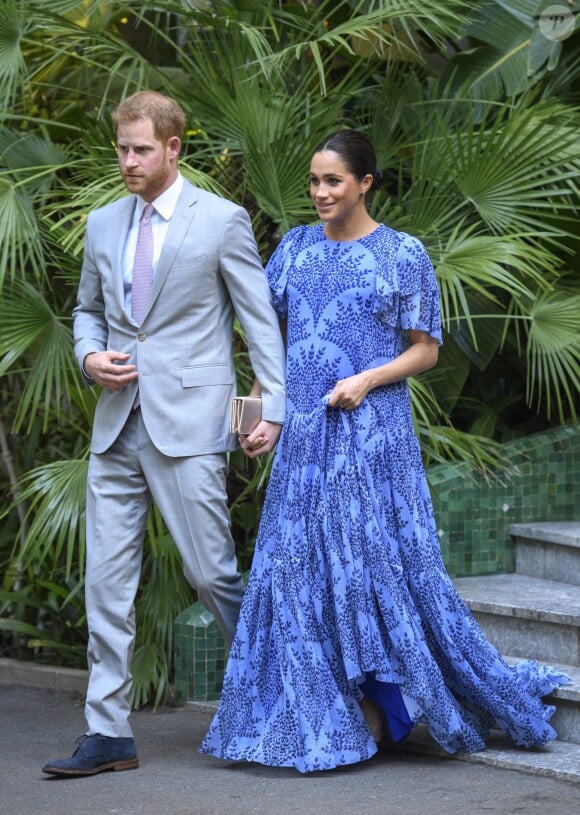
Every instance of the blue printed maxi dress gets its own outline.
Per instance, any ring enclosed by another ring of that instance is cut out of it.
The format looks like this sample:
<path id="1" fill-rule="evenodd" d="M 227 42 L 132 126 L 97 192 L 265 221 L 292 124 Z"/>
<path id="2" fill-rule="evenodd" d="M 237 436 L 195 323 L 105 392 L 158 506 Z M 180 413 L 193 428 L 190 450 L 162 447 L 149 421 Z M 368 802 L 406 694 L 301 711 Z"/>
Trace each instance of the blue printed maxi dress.
<path id="1" fill-rule="evenodd" d="M 350 243 L 327 240 L 320 225 L 296 228 L 286 235 L 266 267 L 275 307 L 287 324 L 287 418 L 279 441 L 268 486 L 250 578 L 228 662 L 220 705 L 200 751 L 228 759 L 243 759 L 276 766 L 293 766 L 304 773 L 368 759 L 377 749 L 357 701 L 364 694 L 382 704 L 393 739 L 403 738 L 415 724 L 425 723 L 433 737 L 448 751 L 483 749 L 490 726 L 496 723 L 519 745 L 538 746 L 556 737 L 548 722 L 553 710 L 539 699 L 568 678 L 530 660 L 509 668 L 485 637 L 451 583 L 444 566 L 405 381 L 373 389 L 355 411 L 328 408 L 327 397 L 337 380 L 390 361 L 404 350 L 404 329 L 419 329 L 441 340 L 439 294 L 433 268 L 420 241 L 380 224 L 370 235 Z"/>

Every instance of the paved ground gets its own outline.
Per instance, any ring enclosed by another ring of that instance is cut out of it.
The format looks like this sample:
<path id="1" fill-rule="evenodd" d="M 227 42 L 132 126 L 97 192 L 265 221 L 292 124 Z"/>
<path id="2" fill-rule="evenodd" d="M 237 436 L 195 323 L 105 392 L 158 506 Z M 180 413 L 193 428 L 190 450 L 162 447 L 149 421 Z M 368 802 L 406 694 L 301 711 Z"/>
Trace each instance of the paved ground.
<path id="1" fill-rule="evenodd" d="M 221 761 L 200 755 L 196 749 L 210 721 L 210 712 L 188 708 L 136 712 L 132 717 L 141 765 L 138 770 L 104 774 L 82 779 L 56 779 L 41 774 L 41 767 L 47 759 L 71 755 L 75 739 L 84 731 L 82 698 L 75 693 L 0 683 L 0 814 L 5 815 L 300 815 L 497 815 L 541 815 L 551 811 L 559 815 L 577 815 L 580 811 L 580 785 L 554 779 L 443 758 L 409 753 L 381 753 L 370 761 L 346 769 L 304 776 L 294 771 Z"/>

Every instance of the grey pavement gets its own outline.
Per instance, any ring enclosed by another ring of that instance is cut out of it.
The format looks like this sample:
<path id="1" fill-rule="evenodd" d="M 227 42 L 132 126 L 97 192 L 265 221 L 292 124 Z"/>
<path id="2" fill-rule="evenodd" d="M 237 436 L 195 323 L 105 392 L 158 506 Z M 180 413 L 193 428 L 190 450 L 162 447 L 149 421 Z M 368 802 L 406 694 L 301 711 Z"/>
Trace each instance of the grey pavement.
<path id="1" fill-rule="evenodd" d="M 356 815 L 482 815 L 505 813 L 576 815 L 580 812 L 580 784 L 437 756 L 423 755 L 407 751 L 381 752 L 368 762 L 329 772 L 303 775 L 293 770 L 264 767 L 260 765 L 223 761 L 199 754 L 196 750 L 209 724 L 212 710 L 198 706 L 138 711 L 131 716 L 141 762 L 138 770 L 104 773 L 83 779 L 60 779 L 43 775 L 40 769 L 47 759 L 71 755 L 76 738 L 84 732 L 83 697 L 76 691 L 27 686 L 3 681 L 0 671 L 0 815 L 109 815 L 335 815 L 341 813 Z"/>

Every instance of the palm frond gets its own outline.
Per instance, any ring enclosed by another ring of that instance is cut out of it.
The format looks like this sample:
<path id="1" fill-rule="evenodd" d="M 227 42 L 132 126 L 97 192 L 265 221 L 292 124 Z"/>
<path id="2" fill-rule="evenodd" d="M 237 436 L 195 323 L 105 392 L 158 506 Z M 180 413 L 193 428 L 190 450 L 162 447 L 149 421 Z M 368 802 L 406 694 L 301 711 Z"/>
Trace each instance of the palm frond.
<path id="1" fill-rule="evenodd" d="M 477 234 L 478 230 L 459 224 L 449 236 L 447 245 L 432 250 L 441 291 L 444 324 L 450 330 L 460 321 L 466 321 L 476 347 L 476 332 L 470 311 L 469 296 L 474 292 L 494 306 L 500 303 L 502 292 L 516 299 L 532 297 L 532 291 L 550 289 L 554 269 L 558 263 L 556 256 L 546 248 L 533 246 L 532 242 L 537 236 L 528 234 L 496 235 Z M 490 314 L 494 319 L 498 316 L 495 310 Z"/>
<path id="2" fill-rule="evenodd" d="M 67 395 L 78 376 L 70 328 L 64 320 L 53 313 L 41 292 L 26 282 L 14 286 L 12 291 L 6 294 L 0 303 L 0 376 L 10 369 L 18 362 L 30 372 L 26 379 L 14 420 L 14 429 L 18 430 L 28 418 L 28 430 L 40 410 L 44 415 L 44 427 L 60 416 L 66 408 Z"/>
<path id="3" fill-rule="evenodd" d="M 418 428 L 418 434 L 426 463 L 428 467 L 437 463 L 441 464 L 453 461 L 466 463 L 472 473 L 472 477 L 490 474 L 501 463 L 501 447 L 490 438 L 462 431 L 447 425 L 430 425 L 429 428 L 422 426 Z M 426 474 L 429 478 L 429 469 Z"/>
<path id="4" fill-rule="evenodd" d="M 8 283 L 19 280 L 26 274 L 32 276 L 38 284 L 46 278 L 46 253 L 39 227 L 39 211 L 54 185 L 57 174 L 67 162 L 66 151 L 45 136 L 25 133 L 6 127 L 0 135 L 0 273 L 0 290 Z"/>
<path id="5" fill-rule="evenodd" d="M 537 0 L 520 0 L 516 3 L 510 3 L 503 0 L 490 0 L 484 3 L 478 3 L 464 25 L 464 33 L 473 40 L 477 41 L 473 49 L 459 56 L 458 62 L 464 75 L 468 73 L 475 78 L 474 89 L 480 98 L 489 98 L 490 91 L 496 99 L 502 90 L 508 95 L 520 93 L 535 83 L 542 71 L 553 69 L 562 50 L 562 43 L 555 39 L 546 38 L 539 30 L 536 17 L 539 7 Z"/>
<path id="6" fill-rule="evenodd" d="M 569 213 L 574 211 L 573 182 L 577 178 L 580 165 L 580 148 L 575 127 L 571 121 L 547 124 L 548 109 L 537 106 L 520 106 L 511 109 L 505 105 L 492 121 L 482 122 L 477 128 L 472 120 L 465 132 L 444 134 L 445 149 L 440 158 L 447 175 L 460 191 L 466 206 L 473 209 L 494 233 L 508 233 L 514 230 L 525 232 L 539 231 L 545 234 L 549 230 L 554 212 Z M 551 105 L 551 115 L 557 116 L 559 106 Z M 547 215 L 542 221 L 542 213 Z"/>
<path id="7" fill-rule="evenodd" d="M 0 108 L 5 109 L 12 107 L 26 73 L 26 65 L 22 51 L 21 42 L 31 24 L 27 14 L 27 3 L 20 0 L 5 0 L 0 9 Z"/>
<path id="8" fill-rule="evenodd" d="M 33 206 L 24 189 L 20 187 L 5 173 L 0 173 L 0 291 L 4 286 L 5 282 L 17 280 L 25 269 L 37 280 L 41 280 L 43 273 L 43 251 L 39 239 Z"/>
<path id="9" fill-rule="evenodd" d="M 133 656 L 131 667 L 133 678 L 130 697 L 132 708 L 139 708 L 147 704 L 151 704 L 155 707 L 165 701 L 169 685 L 169 665 L 166 653 L 161 644 L 153 641 L 136 646 Z"/>
<path id="10" fill-rule="evenodd" d="M 530 326 L 528 334 L 527 358 L 528 362 L 527 391 L 528 401 L 535 402 L 538 408 L 544 403 L 549 417 L 555 411 L 560 421 L 565 422 L 567 418 L 576 419 L 580 403 L 580 293 L 556 292 L 547 292 L 535 300 L 530 311 Z"/>
<path id="11" fill-rule="evenodd" d="M 41 563 L 47 559 L 52 564 L 60 563 L 61 554 L 64 558 L 67 577 L 75 563 L 80 573 L 84 573 L 84 517 L 86 482 L 88 463 L 86 459 L 71 459 L 55 462 L 32 469 L 21 478 L 19 499 L 27 507 L 28 539 L 18 555 L 24 566 L 31 562 Z"/>
<path id="12" fill-rule="evenodd" d="M 288 28 L 298 29 L 300 37 L 287 46 L 279 49 L 272 55 L 271 61 L 280 70 L 284 67 L 291 70 L 292 63 L 312 56 L 317 64 L 321 93 L 326 94 L 326 73 L 323 68 L 325 53 L 340 54 L 348 58 L 356 55 L 364 44 L 364 57 L 374 56 L 385 59 L 402 55 L 423 61 L 425 50 L 425 35 L 434 43 L 441 45 L 444 37 L 455 35 L 462 20 L 461 12 L 467 4 L 457 2 L 445 3 L 387 0 L 378 0 L 371 2 L 336 3 L 331 0 L 322 0 L 308 17 L 292 8 L 280 13 L 280 18 Z"/>

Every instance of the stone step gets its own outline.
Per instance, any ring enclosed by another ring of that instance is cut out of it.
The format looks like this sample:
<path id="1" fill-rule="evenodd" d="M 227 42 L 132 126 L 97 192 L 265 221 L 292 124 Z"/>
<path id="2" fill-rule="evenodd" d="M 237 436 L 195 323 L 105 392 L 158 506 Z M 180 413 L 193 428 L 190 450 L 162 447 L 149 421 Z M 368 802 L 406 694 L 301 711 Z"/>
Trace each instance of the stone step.
<path id="1" fill-rule="evenodd" d="M 507 529 L 515 544 L 516 564 L 516 573 L 568 583 L 580 586 L 580 522 L 575 522 L 548 522 L 510 525 Z"/>
<path id="2" fill-rule="evenodd" d="M 521 658 L 532 658 L 551 664 L 556 663 L 580 666 L 580 588 L 574 585 L 514 573 L 454 579 L 454 584 L 478 621 L 487 637 L 501 653 Z"/>
<path id="3" fill-rule="evenodd" d="M 580 745 L 559 740 L 553 741 L 541 749 L 528 750 L 515 747 L 509 738 L 495 731 L 489 737 L 486 750 L 474 753 L 460 752 L 451 755 L 447 753 L 432 739 L 425 726 L 415 728 L 407 739 L 399 745 L 386 748 L 395 751 L 408 751 L 430 755 L 435 755 L 448 760 L 457 760 L 557 779 L 580 785 Z"/>

